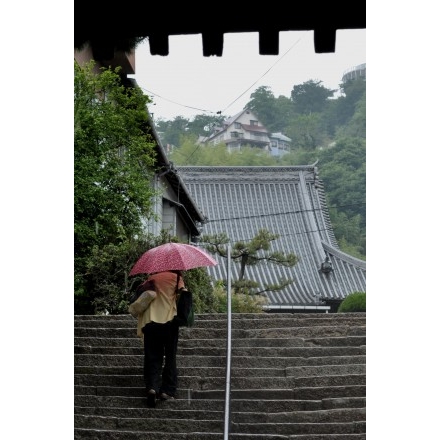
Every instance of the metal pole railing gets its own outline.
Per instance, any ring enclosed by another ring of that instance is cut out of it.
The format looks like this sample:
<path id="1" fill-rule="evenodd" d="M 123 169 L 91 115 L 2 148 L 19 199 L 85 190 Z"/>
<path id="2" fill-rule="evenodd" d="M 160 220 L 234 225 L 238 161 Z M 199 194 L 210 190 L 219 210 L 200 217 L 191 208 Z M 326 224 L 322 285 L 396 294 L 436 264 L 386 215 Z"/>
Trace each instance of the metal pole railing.
<path id="1" fill-rule="evenodd" d="M 226 376 L 225 401 L 224 428 L 224 440 L 228 440 L 230 421 L 229 423 L 230 409 L 230 388 L 231 366 L 231 247 L 228 243 L 227 256 L 227 353 Z"/>

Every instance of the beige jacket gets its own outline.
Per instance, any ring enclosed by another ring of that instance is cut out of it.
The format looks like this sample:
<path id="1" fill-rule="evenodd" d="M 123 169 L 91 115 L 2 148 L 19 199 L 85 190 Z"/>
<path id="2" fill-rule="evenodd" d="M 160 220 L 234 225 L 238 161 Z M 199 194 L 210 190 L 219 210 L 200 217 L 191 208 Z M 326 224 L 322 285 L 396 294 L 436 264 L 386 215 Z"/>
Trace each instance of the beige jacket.
<path id="1" fill-rule="evenodd" d="M 160 272 L 149 277 L 146 281 L 154 281 L 157 296 L 150 304 L 143 314 L 139 315 L 138 318 L 137 335 L 143 339 L 142 329 L 148 322 L 165 323 L 172 320 L 177 313 L 176 300 L 176 295 L 175 295 L 177 280 L 177 274 L 172 272 Z M 178 289 L 179 288 L 185 287 L 182 277 L 180 277 Z"/>

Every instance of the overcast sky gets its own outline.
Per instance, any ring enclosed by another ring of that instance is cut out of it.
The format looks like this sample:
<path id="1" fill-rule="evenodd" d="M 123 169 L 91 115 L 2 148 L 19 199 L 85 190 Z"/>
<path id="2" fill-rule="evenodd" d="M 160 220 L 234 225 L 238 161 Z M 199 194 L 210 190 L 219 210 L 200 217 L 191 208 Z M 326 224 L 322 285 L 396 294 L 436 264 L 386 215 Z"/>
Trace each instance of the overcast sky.
<path id="1" fill-rule="evenodd" d="M 213 115 L 220 110 L 223 115 L 230 116 L 240 112 L 250 100 L 250 95 L 260 86 L 269 86 L 276 97 L 281 95 L 289 97 L 293 86 L 309 80 L 320 80 L 325 87 L 338 90 L 343 73 L 348 69 L 366 62 L 366 30 L 338 30 L 336 36 L 336 52 L 328 54 L 315 54 L 312 31 L 279 32 L 279 55 L 259 55 L 259 33 L 224 33 L 224 44 L 222 57 L 204 57 L 201 34 L 169 36 L 169 56 L 151 55 L 148 39 L 136 48 L 136 72 L 131 76 L 146 93 L 154 99 L 154 104 L 149 104 L 149 111 L 154 114 L 154 118 L 172 119 L 180 115 L 190 119 L 199 113 Z"/>

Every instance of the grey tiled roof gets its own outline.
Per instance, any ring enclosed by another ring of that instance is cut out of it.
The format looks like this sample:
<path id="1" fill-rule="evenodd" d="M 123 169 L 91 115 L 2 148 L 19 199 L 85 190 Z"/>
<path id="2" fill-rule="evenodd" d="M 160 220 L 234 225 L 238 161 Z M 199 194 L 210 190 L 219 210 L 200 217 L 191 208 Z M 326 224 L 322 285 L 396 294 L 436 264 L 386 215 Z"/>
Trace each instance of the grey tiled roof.
<path id="1" fill-rule="evenodd" d="M 280 238 L 272 242 L 271 250 L 296 254 L 300 261 L 291 269 L 271 264 L 262 264 L 246 268 L 246 277 L 264 284 L 273 283 L 282 278 L 294 279 L 294 283 L 279 292 L 267 293 L 271 309 L 301 306 L 315 306 L 323 304 L 322 300 L 341 300 L 351 293 L 357 291 L 366 291 L 366 262 L 343 253 L 339 248 L 331 226 L 322 183 L 317 174 L 317 168 L 313 165 L 301 166 L 273 167 L 214 167 L 206 166 L 176 167 L 191 196 L 209 221 L 204 225 L 203 234 L 226 233 L 232 242 L 251 240 L 260 229 L 266 229 L 272 233 L 279 234 Z M 219 265 L 207 269 L 214 279 L 227 279 L 227 260 L 218 256 Z M 334 270 L 328 274 L 320 272 L 321 264 L 328 256 Z M 231 261 L 231 278 L 237 280 L 239 266 Z"/>

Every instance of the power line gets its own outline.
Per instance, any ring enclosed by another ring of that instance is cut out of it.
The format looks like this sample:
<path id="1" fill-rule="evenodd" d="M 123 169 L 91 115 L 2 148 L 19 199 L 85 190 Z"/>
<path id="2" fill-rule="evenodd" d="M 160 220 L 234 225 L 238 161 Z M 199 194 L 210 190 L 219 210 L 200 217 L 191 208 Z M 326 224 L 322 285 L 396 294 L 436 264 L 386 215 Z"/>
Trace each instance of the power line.
<path id="1" fill-rule="evenodd" d="M 240 98 L 247 92 L 256 84 L 279 62 L 285 57 L 289 51 L 298 44 L 301 39 L 302 38 L 299 38 L 279 59 L 262 75 L 247 89 L 240 95 L 222 111 L 219 113 L 223 113 L 226 110 L 231 106 Z"/>
<path id="2" fill-rule="evenodd" d="M 184 164 L 188 165 L 189 161 L 191 158 L 198 150 L 201 146 L 202 145 L 197 145 L 196 147 L 190 155 L 186 158 L 186 163 Z"/>
<path id="3" fill-rule="evenodd" d="M 249 87 L 242 93 L 233 101 L 226 107 L 221 111 L 214 111 L 195 107 L 184 104 L 182 104 L 164 97 L 154 92 L 144 88 L 140 87 L 143 90 L 149 93 L 150 95 L 158 97 L 166 101 L 180 106 L 186 108 L 199 111 L 206 113 L 217 114 L 222 114 L 247 92 L 274 68 L 276 64 L 278 64 L 287 54 L 289 52 L 301 41 L 301 37 L 266 71 Z"/>
<path id="4" fill-rule="evenodd" d="M 270 216 L 271 217 L 283 215 L 295 214 L 299 214 L 303 213 L 321 211 L 322 207 L 317 209 L 307 209 L 301 210 L 289 211 L 274 213 L 260 214 L 245 216 L 233 217 L 208 220 L 207 219 L 207 223 L 218 222 L 222 221 L 239 220 L 257 218 L 266 217 Z M 358 206 L 365 205 L 367 202 L 358 202 L 358 203 L 336 206 L 331 206 L 327 208 L 335 208 L 337 209 L 345 207 L 354 206 Z"/>
<path id="5" fill-rule="evenodd" d="M 177 102 L 166 98 L 154 92 L 149 90 L 142 87 L 140 87 L 142 90 L 148 92 L 150 95 L 158 97 L 164 100 L 169 102 L 180 106 L 183 107 L 199 111 L 207 113 L 209 113 L 216 114 L 213 111 L 190 106 L 183 104 L 181 104 Z"/>
<path id="6" fill-rule="evenodd" d="M 278 236 L 277 240 L 278 239 L 284 237 L 294 236 L 297 235 L 310 234 L 318 232 L 327 232 L 331 230 L 327 228 L 322 228 L 324 229 L 317 229 L 306 231 L 294 232 L 292 233 L 280 234 L 277 233 L 273 234 Z M 251 237 L 253 238 L 247 238 L 236 240 L 230 240 L 230 244 L 241 242 L 246 242 L 251 241 L 256 237 Z M 204 242 L 200 241 L 199 244 L 207 243 L 208 242 Z"/>

